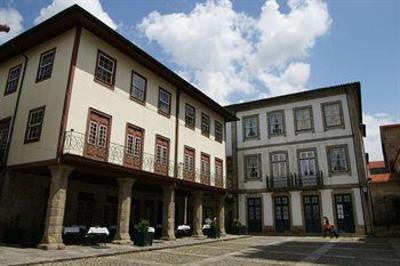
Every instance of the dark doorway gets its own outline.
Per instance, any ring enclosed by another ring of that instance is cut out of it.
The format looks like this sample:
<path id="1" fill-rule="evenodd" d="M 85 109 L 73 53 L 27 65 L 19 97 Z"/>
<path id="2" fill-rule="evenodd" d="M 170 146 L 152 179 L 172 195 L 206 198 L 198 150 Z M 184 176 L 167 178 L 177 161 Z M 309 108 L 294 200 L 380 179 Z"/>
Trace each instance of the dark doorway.
<path id="1" fill-rule="evenodd" d="M 307 233 L 320 233 L 321 231 L 320 207 L 319 202 L 319 197 L 316 195 L 308 195 L 303 197 L 304 214 L 305 224 L 305 229 Z"/>
<path id="2" fill-rule="evenodd" d="M 354 233 L 355 229 L 353 215 L 352 199 L 351 194 L 337 194 L 336 196 L 335 194 L 336 215 L 337 227 L 340 232 L 350 233 Z"/>
<path id="3" fill-rule="evenodd" d="M 280 233 L 289 232 L 290 230 L 289 206 L 289 200 L 288 196 L 276 196 L 275 198 L 274 196 L 275 210 L 275 226 L 276 232 Z"/>
<path id="4" fill-rule="evenodd" d="M 248 198 L 248 231 L 251 232 L 261 232 L 262 230 L 262 216 L 261 205 L 261 198 Z"/>

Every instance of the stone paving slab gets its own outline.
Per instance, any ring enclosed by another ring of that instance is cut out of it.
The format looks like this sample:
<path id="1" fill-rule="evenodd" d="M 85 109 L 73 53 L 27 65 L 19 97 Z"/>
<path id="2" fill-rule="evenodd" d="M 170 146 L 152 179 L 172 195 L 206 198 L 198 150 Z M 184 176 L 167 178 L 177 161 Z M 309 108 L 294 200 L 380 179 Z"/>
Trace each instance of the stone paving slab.
<path id="1" fill-rule="evenodd" d="M 348 266 L 350 265 L 355 266 L 398 266 L 400 265 L 400 261 L 392 261 L 376 260 L 370 259 L 366 260 L 357 258 L 358 259 L 349 259 L 334 257 L 324 256 L 317 261 L 318 264 L 323 265 L 327 265 Z"/>
<path id="2" fill-rule="evenodd" d="M 231 241 L 215 242 L 180 240 L 173 242 L 183 244 L 170 247 L 163 246 L 151 251 L 137 250 L 117 254 L 94 258 L 85 258 L 77 260 L 69 260 L 61 262 L 51 262 L 42 265 L 65 266 L 75 265 L 80 266 L 125 266 L 129 265 L 136 266 L 170 266 L 174 265 L 189 266 L 202 266 L 206 265 L 219 266 L 231 265 L 236 266 L 292 265 L 301 266 L 319 265 L 323 266 L 332 265 L 355 265 L 365 266 L 376 265 L 380 266 L 395 265 L 400 266 L 400 239 L 377 240 L 369 238 L 350 238 L 342 237 L 338 239 L 324 239 L 320 237 L 294 237 L 255 236 L 247 238 L 235 239 Z M 160 246 L 161 242 L 154 244 Z"/>
<path id="3" fill-rule="evenodd" d="M 190 255 L 185 255 L 181 254 L 177 256 L 172 256 L 169 254 L 163 252 L 157 251 L 154 251 L 150 252 L 141 252 L 123 255 L 122 255 L 118 257 L 124 260 L 135 261 L 147 261 L 159 263 L 177 265 L 184 264 L 192 262 L 199 261 L 203 259 L 204 258 L 200 256 Z"/>
<path id="4" fill-rule="evenodd" d="M 47 251 L 34 248 L 24 248 L 16 247 L 0 246 L 0 265 L 33 265 L 41 263 L 62 261 L 69 260 L 74 260 L 84 258 L 91 258 L 117 255 L 135 252 L 155 250 L 195 245 L 215 243 L 249 237 L 250 236 L 242 236 L 228 235 L 223 238 L 217 239 L 207 239 L 185 238 L 178 239 L 175 241 L 167 241 L 155 240 L 152 247 L 141 247 L 130 245 L 107 244 L 107 248 L 100 249 L 87 246 L 69 246 L 64 250 Z"/>

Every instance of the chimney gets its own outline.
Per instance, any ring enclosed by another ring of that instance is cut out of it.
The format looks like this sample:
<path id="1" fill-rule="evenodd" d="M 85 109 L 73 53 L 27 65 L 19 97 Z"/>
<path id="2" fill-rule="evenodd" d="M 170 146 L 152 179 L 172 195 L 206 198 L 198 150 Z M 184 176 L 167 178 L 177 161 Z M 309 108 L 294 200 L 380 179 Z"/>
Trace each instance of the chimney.
<path id="1" fill-rule="evenodd" d="M 7 34 L 10 30 L 10 27 L 9 26 L 4 24 L 5 25 L 1 24 L 0 25 L 0 32 L 7 32 Z"/>

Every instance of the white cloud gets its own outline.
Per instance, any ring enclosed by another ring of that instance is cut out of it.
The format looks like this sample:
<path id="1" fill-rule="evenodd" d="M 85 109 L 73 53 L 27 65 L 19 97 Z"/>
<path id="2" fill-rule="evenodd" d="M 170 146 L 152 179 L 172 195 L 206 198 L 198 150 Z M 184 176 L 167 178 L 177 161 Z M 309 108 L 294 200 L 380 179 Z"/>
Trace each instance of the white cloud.
<path id="1" fill-rule="evenodd" d="M 363 120 L 366 125 L 367 129 L 367 136 L 364 140 L 365 145 L 365 149 L 369 154 L 370 161 L 379 160 L 383 160 L 382 147 L 380 133 L 380 126 L 383 125 L 398 123 L 400 122 L 400 117 L 396 118 L 391 115 L 387 113 L 378 113 L 374 114 L 364 113 L 363 116 Z"/>
<path id="2" fill-rule="evenodd" d="M 172 61 L 181 67 L 180 71 L 206 93 L 221 103 L 227 103 L 232 94 L 248 97 L 255 94 L 274 95 L 304 90 L 310 74 L 310 66 L 302 61 L 306 58 L 316 39 L 326 33 L 329 28 L 331 21 L 326 4 L 318 0 L 288 0 L 289 12 L 285 14 L 279 11 L 279 6 L 275 0 L 267 0 L 263 6 L 259 17 L 252 17 L 246 14 L 235 11 L 230 0 L 209 0 L 203 3 L 196 4 L 195 8 L 188 13 L 180 13 L 162 14 L 157 11 L 152 12 L 142 20 L 138 26 L 141 32 L 151 41 L 157 42 L 166 54 L 170 56 Z M 263 88 L 258 87 L 254 84 L 261 84 Z"/>
<path id="3" fill-rule="evenodd" d="M 13 8 L 1 8 L 0 6 L 0 24 L 5 24 L 9 26 L 11 30 L 7 33 L 3 32 L 0 32 L 0 44 L 4 43 L 5 42 L 14 37 L 23 31 L 23 27 L 22 22 L 23 22 L 23 18 L 19 11 Z"/>
<path id="4" fill-rule="evenodd" d="M 270 88 L 266 96 L 275 96 L 280 95 L 306 90 L 305 85 L 309 78 L 310 74 L 310 64 L 300 63 L 296 63 L 290 63 L 288 67 L 282 72 L 281 71 L 279 75 L 275 75 L 264 70 L 259 72 L 258 78 L 265 84 L 267 88 Z"/>
<path id="5" fill-rule="evenodd" d="M 37 24 L 47 19 L 65 9 L 75 4 L 79 5 L 85 9 L 114 30 L 118 28 L 118 26 L 104 10 L 99 0 L 53 0 L 51 4 L 46 7 L 43 7 L 40 11 L 40 15 L 34 19 L 34 23 Z"/>

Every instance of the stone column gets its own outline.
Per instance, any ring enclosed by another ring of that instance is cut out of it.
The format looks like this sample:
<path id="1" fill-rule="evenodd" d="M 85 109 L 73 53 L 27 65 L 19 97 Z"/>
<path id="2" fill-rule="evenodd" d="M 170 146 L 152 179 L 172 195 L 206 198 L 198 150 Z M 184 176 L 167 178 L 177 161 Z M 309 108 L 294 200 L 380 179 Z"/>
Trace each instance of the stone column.
<path id="1" fill-rule="evenodd" d="M 175 240 L 175 188 L 173 187 L 164 187 L 163 190 L 163 214 L 162 219 L 163 217 L 162 226 L 162 239 L 165 240 Z"/>
<path id="2" fill-rule="evenodd" d="M 220 236 L 224 236 L 226 235 L 225 226 L 225 210 L 224 212 L 225 204 L 225 195 L 218 195 L 217 197 L 216 195 L 217 205 L 217 221 L 220 232 Z"/>
<path id="3" fill-rule="evenodd" d="M 131 207 L 131 203 L 132 187 L 135 181 L 134 179 L 126 178 L 121 178 L 117 180 L 119 187 L 119 194 L 118 213 L 117 228 L 113 243 L 120 244 L 131 244 L 132 242 L 129 233 L 130 217 Z"/>
<path id="4" fill-rule="evenodd" d="M 194 193 L 193 191 L 193 203 L 194 207 L 193 228 L 193 236 L 196 237 L 200 238 L 204 238 L 203 231 L 202 233 L 203 217 L 203 192 L 199 191 L 195 191 Z"/>
<path id="5" fill-rule="evenodd" d="M 45 224 L 44 235 L 42 240 L 38 247 L 39 248 L 48 250 L 65 249 L 65 246 L 62 239 L 62 235 L 64 216 L 66 197 L 67 193 L 68 181 L 69 176 L 73 170 L 71 166 L 62 165 L 48 167 L 51 173 L 50 182 L 49 198 L 48 200 Z"/>

